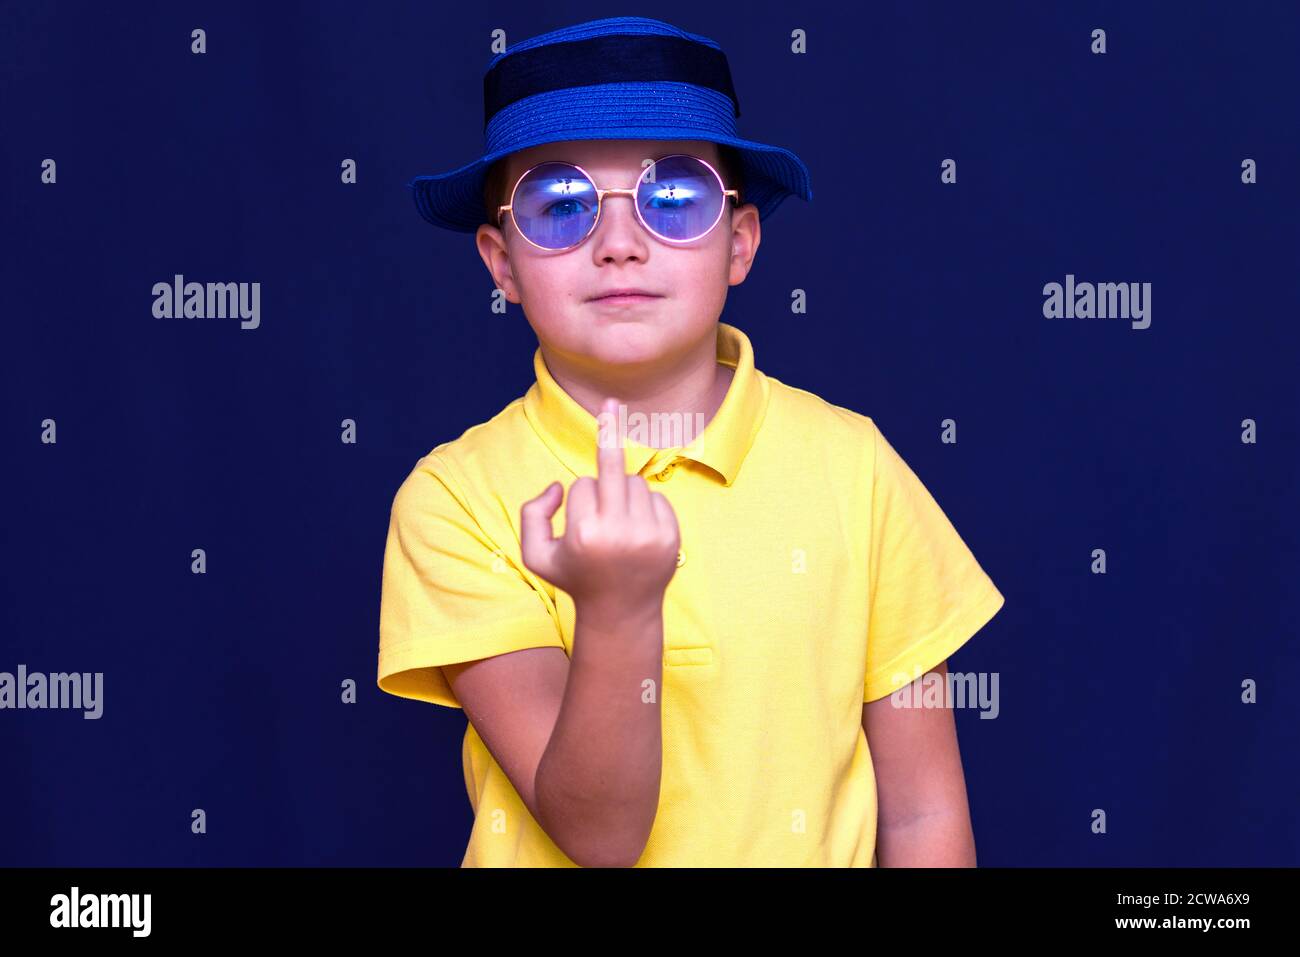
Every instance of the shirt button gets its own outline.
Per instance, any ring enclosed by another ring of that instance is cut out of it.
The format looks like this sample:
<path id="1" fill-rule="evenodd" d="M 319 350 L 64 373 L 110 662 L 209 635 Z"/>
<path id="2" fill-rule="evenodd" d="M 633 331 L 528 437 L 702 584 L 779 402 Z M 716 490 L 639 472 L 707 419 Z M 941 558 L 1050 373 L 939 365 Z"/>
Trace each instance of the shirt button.
<path id="1" fill-rule="evenodd" d="M 678 464 L 678 460 L 674 460 L 658 473 L 655 473 L 655 478 L 661 481 L 666 481 L 671 477 Z"/>
<path id="2" fill-rule="evenodd" d="M 676 563 L 677 567 L 682 567 L 686 561 L 686 553 L 684 548 L 679 548 Z"/>

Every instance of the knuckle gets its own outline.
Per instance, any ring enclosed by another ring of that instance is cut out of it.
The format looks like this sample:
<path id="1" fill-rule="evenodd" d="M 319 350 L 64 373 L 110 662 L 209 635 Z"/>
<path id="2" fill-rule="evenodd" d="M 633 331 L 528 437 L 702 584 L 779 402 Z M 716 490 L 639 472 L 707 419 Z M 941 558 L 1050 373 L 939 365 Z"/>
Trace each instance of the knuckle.
<path id="1" fill-rule="evenodd" d="M 590 521 L 584 518 L 579 518 L 573 524 L 566 537 L 571 537 L 574 543 L 580 546 L 585 546 L 590 542 L 591 526 Z"/>
<path id="2" fill-rule="evenodd" d="M 603 532 L 599 517 L 595 515 L 587 515 L 579 518 L 576 522 L 574 528 L 574 542 L 581 548 L 591 550 L 599 549 L 602 545 Z"/>

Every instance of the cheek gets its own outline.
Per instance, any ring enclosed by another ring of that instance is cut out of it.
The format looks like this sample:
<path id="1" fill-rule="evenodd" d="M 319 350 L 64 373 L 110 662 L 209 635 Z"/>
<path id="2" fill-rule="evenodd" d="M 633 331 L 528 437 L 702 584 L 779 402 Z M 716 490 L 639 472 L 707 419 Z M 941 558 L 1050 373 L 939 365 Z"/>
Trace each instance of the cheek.
<path id="1" fill-rule="evenodd" d="M 730 237 L 722 237 L 719 241 L 693 251 L 691 255 L 683 258 L 677 265 L 674 284 L 676 294 L 681 300 L 704 306 L 711 306 L 725 298 L 730 268 Z"/>
<path id="2" fill-rule="evenodd" d="M 573 285 L 570 273 L 559 258 L 544 258 L 530 249 L 515 248 L 511 251 L 512 261 L 512 273 L 520 289 L 524 304 L 539 307 L 546 305 L 553 309 L 563 302 L 563 295 L 566 289 L 573 290 Z"/>
<path id="3" fill-rule="evenodd" d="M 514 272 L 519 289 L 523 308 L 530 324 L 543 336 L 561 348 L 576 344 L 582 330 L 581 318 L 583 281 L 574 270 L 568 269 L 557 259 L 546 261 L 524 258 L 516 262 Z"/>

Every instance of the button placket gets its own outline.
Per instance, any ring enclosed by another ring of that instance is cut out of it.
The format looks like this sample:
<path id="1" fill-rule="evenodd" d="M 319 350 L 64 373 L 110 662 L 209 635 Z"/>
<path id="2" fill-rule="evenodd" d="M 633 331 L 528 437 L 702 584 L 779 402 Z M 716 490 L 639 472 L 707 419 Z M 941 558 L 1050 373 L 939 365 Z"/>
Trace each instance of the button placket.
<path id="1" fill-rule="evenodd" d="M 648 477 L 659 482 L 664 482 L 670 479 L 677 468 L 684 460 L 681 456 L 675 455 L 660 470 L 649 473 Z M 686 552 L 684 547 L 679 547 L 675 567 L 682 568 L 686 562 Z"/>
<path id="2" fill-rule="evenodd" d="M 695 551 L 696 546 L 687 542 L 694 524 L 694 502 L 689 489 L 683 488 L 675 491 L 673 505 L 679 532 L 678 550 L 673 578 L 665 595 L 663 627 L 664 681 L 700 681 L 713 674 L 718 660 L 717 638 L 709 624 L 714 616 L 712 609 L 701 605 L 699 553 L 694 556 L 695 573 L 688 573 L 684 567 L 688 560 L 688 551 Z M 656 478 L 665 470 L 670 474 L 679 466 L 691 460 L 677 455 L 670 464 L 650 474 Z M 688 482 L 694 477 L 693 473 L 682 480 Z"/>

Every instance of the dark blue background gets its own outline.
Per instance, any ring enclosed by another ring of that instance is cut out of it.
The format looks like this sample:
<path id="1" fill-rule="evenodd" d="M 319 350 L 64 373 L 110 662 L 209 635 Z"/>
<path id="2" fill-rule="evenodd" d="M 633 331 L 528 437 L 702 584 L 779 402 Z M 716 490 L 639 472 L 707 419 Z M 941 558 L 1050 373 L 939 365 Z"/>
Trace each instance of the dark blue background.
<path id="1" fill-rule="evenodd" d="M 413 175 L 453 170 L 482 152 L 481 78 L 495 27 L 514 42 L 567 23 L 620 13 L 661 17 L 724 45 L 741 100 L 741 135 L 794 149 L 812 169 L 814 202 L 790 199 L 766 222 L 755 272 L 731 293 L 724 317 L 750 335 L 762 371 L 873 417 L 932 492 L 1006 597 L 1006 607 L 949 664 L 953 670 L 999 672 L 1001 716 L 957 715 L 981 865 L 1300 864 L 1297 746 L 1297 388 L 1300 228 L 1300 18 L 1294 4 L 767 4 L 690 4 L 684 16 L 598 4 L 6 4 L 0 29 L 4 221 L 3 449 L 6 552 L 0 670 L 105 672 L 104 717 L 90 722 L 74 711 L 0 711 L 0 862 L 20 865 L 459 864 L 471 818 L 460 767 L 464 713 L 391 697 L 375 688 L 381 558 L 392 496 L 417 459 L 526 391 L 536 342 L 518 306 L 490 313 L 491 280 L 467 235 L 436 230 L 419 219 L 405 184 Z M 194 281 L 262 282 L 262 327 L 244 331 L 235 320 L 155 320 L 150 287 L 177 272 Z M 1042 318 L 1043 283 L 1152 282 L 1152 324 Z M 940 420 L 957 418 L 960 444 L 939 444 Z M 807 289 L 810 313 L 790 315 L 791 289 Z M 793 28 L 808 30 L 808 55 L 788 52 Z M 358 445 L 339 443 L 341 419 L 358 421 Z M 1109 574 L 1090 574 L 1091 549 L 1107 550 Z M 958 160 L 958 185 L 939 183 L 940 162 Z M 40 444 L 43 418 L 58 420 L 58 445 Z M 1241 419 L 1258 421 L 1258 445 L 1240 443 Z M 1257 705 L 1239 702 L 1244 677 L 1260 683 Z M 1092 28 L 1108 31 L 1108 54 L 1089 52 Z M 342 159 L 358 161 L 358 184 L 339 183 Z M 1258 185 L 1239 182 L 1244 157 L 1259 163 Z M 58 160 L 58 185 L 40 184 L 44 158 Z M 190 54 L 192 28 L 207 30 L 208 53 Z M 208 574 L 190 574 L 194 547 L 207 549 Z M 194 807 L 208 812 L 208 834 L 189 833 Z M 1092 809 L 1107 810 L 1108 834 L 1090 833 Z M 358 682 L 358 704 L 339 703 L 344 678 Z"/>

